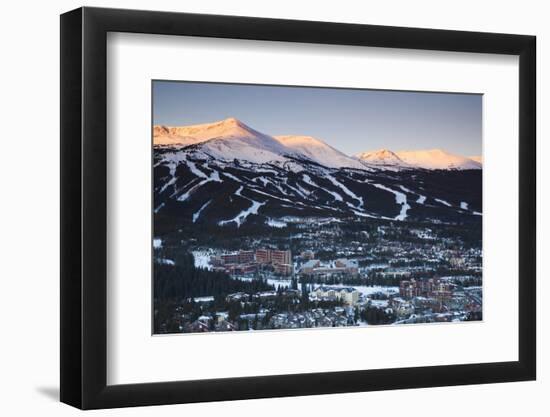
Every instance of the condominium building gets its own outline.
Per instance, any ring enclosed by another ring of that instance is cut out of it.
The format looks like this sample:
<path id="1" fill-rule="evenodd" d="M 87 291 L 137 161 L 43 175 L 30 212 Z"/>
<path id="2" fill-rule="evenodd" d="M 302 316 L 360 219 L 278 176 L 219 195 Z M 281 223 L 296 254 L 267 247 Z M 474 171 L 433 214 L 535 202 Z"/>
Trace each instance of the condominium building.
<path id="1" fill-rule="evenodd" d="M 291 255 L 291 251 L 289 250 L 272 250 L 271 253 L 271 261 L 274 265 L 277 264 L 291 264 L 292 262 Z"/>
<path id="2" fill-rule="evenodd" d="M 293 268 L 291 264 L 273 264 L 273 268 L 275 273 L 281 275 L 291 275 L 292 273 Z"/>
<path id="3" fill-rule="evenodd" d="M 271 263 L 271 250 L 269 249 L 257 249 L 255 253 L 256 260 L 258 263 L 265 264 Z"/>
<path id="4" fill-rule="evenodd" d="M 335 299 L 342 300 L 345 304 L 350 305 L 354 305 L 358 302 L 359 298 L 359 292 L 355 288 L 351 287 L 341 287 L 319 286 L 312 294 L 318 298 L 325 299 Z"/>
<path id="5" fill-rule="evenodd" d="M 272 263 L 273 265 L 278 264 L 292 264 L 291 250 L 283 250 L 261 249 L 257 249 L 255 253 L 256 262 L 263 264 L 267 264 Z"/>

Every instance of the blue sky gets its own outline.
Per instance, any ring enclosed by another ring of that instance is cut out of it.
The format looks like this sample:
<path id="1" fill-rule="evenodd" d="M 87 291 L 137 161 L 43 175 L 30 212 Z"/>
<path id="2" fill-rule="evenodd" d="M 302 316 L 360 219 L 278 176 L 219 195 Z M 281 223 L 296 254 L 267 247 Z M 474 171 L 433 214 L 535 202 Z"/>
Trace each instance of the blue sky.
<path id="1" fill-rule="evenodd" d="M 332 146 L 349 155 L 364 151 L 386 148 L 394 151 L 439 148 L 466 156 L 481 155 L 482 137 L 482 95 L 474 94 L 426 93 L 395 91 L 274 86 L 162 81 L 153 81 L 153 124 L 179 126 L 212 122 L 230 117 L 235 117 L 256 130 L 272 135 L 309 135 L 323 140 Z"/>

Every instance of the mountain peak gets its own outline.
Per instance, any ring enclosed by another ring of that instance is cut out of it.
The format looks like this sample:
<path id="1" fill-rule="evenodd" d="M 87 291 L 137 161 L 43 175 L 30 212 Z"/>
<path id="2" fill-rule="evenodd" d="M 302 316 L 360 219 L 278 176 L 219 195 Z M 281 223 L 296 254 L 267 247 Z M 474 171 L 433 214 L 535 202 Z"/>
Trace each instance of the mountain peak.
<path id="1" fill-rule="evenodd" d="M 405 167 L 409 165 L 400 158 L 400 157 L 390 150 L 386 149 L 381 149 L 373 151 L 363 152 L 356 155 L 357 158 L 366 163 L 378 165 L 386 165 L 401 166 Z"/>
<path id="2" fill-rule="evenodd" d="M 433 170 L 436 169 L 451 169 L 455 170 L 474 169 L 481 169 L 481 165 L 478 161 L 458 155 L 453 154 L 445 150 L 438 148 L 432 148 L 434 149 L 394 152 L 387 149 L 380 149 L 375 151 L 363 152 L 356 155 L 357 158 L 368 165 L 377 165 L 385 167 L 414 168 L 420 168 Z"/>
<path id="3" fill-rule="evenodd" d="M 383 148 L 382 149 L 371 151 L 363 152 L 358 154 L 357 156 L 359 157 L 362 155 L 366 157 L 369 156 L 376 156 L 382 158 L 387 158 L 396 157 L 395 153 L 390 150 Z"/>
<path id="4" fill-rule="evenodd" d="M 252 137 L 259 133 L 234 117 L 231 117 L 215 122 L 183 126 L 174 126 L 154 125 L 154 145 L 181 145 L 185 146 L 203 142 L 214 138 L 227 139 L 231 138 Z"/>
<path id="5" fill-rule="evenodd" d="M 228 118 L 209 124 L 212 126 L 223 126 L 229 129 L 234 128 L 246 129 L 247 130 L 252 130 L 251 128 L 244 123 L 238 119 L 234 117 L 228 117 Z"/>
<path id="6" fill-rule="evenodd" d="M 229 117 L 223 120 L 222 119 L 222 123 L 232 125 L 241 125 L 243 124 L 241 121 L 234 117 Z"/>

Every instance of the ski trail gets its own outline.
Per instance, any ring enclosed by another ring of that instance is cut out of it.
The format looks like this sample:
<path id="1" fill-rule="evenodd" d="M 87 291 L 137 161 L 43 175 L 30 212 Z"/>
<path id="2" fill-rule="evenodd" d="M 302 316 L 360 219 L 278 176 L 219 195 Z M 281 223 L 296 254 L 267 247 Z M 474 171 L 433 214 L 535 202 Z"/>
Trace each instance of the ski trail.
<path id="1" fill-rule="evenodd" d="M 411 207 L 407 202 L 407 198 L 405 194 L 401 192 L 392 189 L 381 184 L 372 183 L 372 185 L 378 188 L 392 193 L 395 195 L 395 199 L 397 204 L 401 205 L 401 209 L 400 213 L 393 219 L 403 221 L 407 218 L 407 212 Z"/>
<path id="2" fill-rule="evenodd" d="M 209 201 L 202 205 L 200 209 L 195 213 L 193 215 L 193 223 L 195 223 L 198 219 L 203 210 L 210 204 L 212 200 L 209 200 Z"/>
<path id="3" fill-rule="evenodd" d="M 446 206 L 451 207 L 453 206 L 448 202 L 444 200 L 436 198 L 434 200 Z"/>
<path id="4" fill-rule="evenodd" d="M 334 185 L 338 187 L 346 194 L 350 197 L 358 201 L 359 203 L 359 205 L 355 207 L 361 210 L 362 210 L 364 206 L 364 203 L 363 198 L 358 196 L 350 190 L 343 184 L 327 173 L 326 178 Z"/>
<path id="5" fill-rule="evenodd" d="M 241 224 L 243 224 L 247 217 L 252 214 L 257 214 L 260 207 L 266 204 L 266 202 L 262 203 L 246 198 L 252 202 L 252 204 L 248 209 L 241 211 L 238 215 L 231 219 L 218 222 L 218 225 L 222 226 L 234 222 L 237 224 L 237 227 L 240 227 Z"/>

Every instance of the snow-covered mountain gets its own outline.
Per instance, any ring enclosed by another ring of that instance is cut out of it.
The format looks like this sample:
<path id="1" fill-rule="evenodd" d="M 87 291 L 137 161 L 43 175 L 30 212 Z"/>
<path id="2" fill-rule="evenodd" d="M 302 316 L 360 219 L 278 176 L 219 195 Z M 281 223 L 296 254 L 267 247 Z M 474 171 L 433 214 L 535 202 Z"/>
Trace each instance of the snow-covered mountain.
<path id="1" fill-rule="evenodd" d="M 290 150 L 273 137 L 255 130 L 246 125 L 242 122 L 234 118 L 230 118 L 208 125 L 199 125 L 200 128 L 194 134 L 194 138 L 201 140 L 191 147 L 188 151 L 194 153 L 195 157 L 213 158 L 226 161 L 239 160 L 255 163 L 280 162 L 283 163 L 287 161 L 286 155 L 290 153 Z"/>
<path id="2" fill-rule="evenodd" d="M 482 156 L 477 156 L 477 155 L 475 156 L 469 156 L 468 158 L 481 164 L 482 164 Z"/>
<path id="3" fill-rule="evenodd" d="M 181 145 L 185 146 L 203 142 L 213 139 L 238 139 L 251 140 L 267 136 L 249 127 L 237 119 L 232 117 L 216 122 L 185 126 L 174 126 L 154 125 L 153 132 L 154 145 Z"/>
<path id="4" fill-rule="evenodd" d="M 466 157 L 450 153 L 440 149 L 433 149 L 429 150 L 406 151 L 396 152 L 396 155 L 403 161 L 411 166 L 419 168 L 434 170 L 434 169 L 455 170 L 482 169 L 482 165 L 478 162 Z"/>
<path id="5" fill-rule="evenodd" d="M 164 230 L 183 229 L 197 223 L 207 227 L 285 227 L 286 222 L 311 221 L 316 218 L 320 221 L 357 222 L 373 220 L 386 221 L 409 221 L 468 222 L 479 221 L 482 208 L 480 170 L 418 170 L 408 169 L 389 172 L 383 169 L 328 168 L 308 159 L 296 160 L 291 168 L 287 163 L 260 162 L 207 158 L 203 152 L 205 142 L 199 145 L 201 152 L 194 149 L 197 145 L 184 148 L 170 147 L 157 147 L 154 156 L 154 197 L 155 227 Z"/>
<path id="6" fill-rule="evenodd" d="M 356 155 L 356 157 L 364 163 L 368 165 L 374 165 L 379 167 L 398 168 L 412 168 L 409 164 L 405 162 L 398 156 L 393 152 L 389 150 L 385 149 L 381 149 L 375 151 L 363 152 Z"/>
<path id="7" fill-rule="evenodd" d="M 154 126 L 154 146 L 179 146 L 184 147 L 194 145 L 188 152 L 194 151 L 196 157 L 211 157 L 222 160 L 239 160 L 256 163 L 262 163 L 273 162 L 284 163 L 299 159 L 306 159 L 330 168 L 346 168 L 366 169 L 359 161 L 346 155 L 330 146 L 321 140 L 308 136 L 271 136 L 251 128 L 236 118 L 228 118 L 224 120 L 212 123 L 180 127 Z"/>
<path id="8" fill-rule="evenodd" d="M 283 136 L 275 136 L 275 139 L 289 149 L 289 154 L 305 157 L 324 166 L 331 168 L 340 168 L 345 167 L 349 168 L 364 169 L 364 167 L 361 163 L 330 146 L 321 140 L 310 136 L 288 135 Z"/>
<path id="9" fill-rule="evenodd" d="M 217 122 L 183 127 L 154 126 L 154 198 L 155 226 L 172 230 L 199 223 L 207 227 L 284 227 L 285 222 L 304 219 L 321 218 L 347 222 L 366 221 L 370 219 L 385 221 L 478 221 L 481 214 L 481 164 L 473 160 L 437 150 L 396 153 L 386 150 L 363 153 L 355 157 L 348 156 L 318 139 L 307 136 L 271 136 L 253 129 L 234 117 Z"/>
<path id="10" fill-rule="evenodd" d="M 458 170 L 481 169 L 482 166 L 480 162 L 473 159 L 450 153 L 440 149 L 409 151 L 393 152 L 385 148 L 380 150 L 360 153 L 355 156 L 369 166 L 377 166 L 382 168 L 395 169 L 417 169 L 419 168 L 431 170 L 439 169 L 448 170 Z"/>
<path id="11" fill-rule="evenodd" d="M 269 162 L 295 164 L 297 159 L 305 159 L 329 168 L 380 169 L 396 170 L 405 169 L 451 169 L 456 170 L 481 169 L 481 163 L 473 159 L 449 153 L 440 149 L 395 152 L 385 149 L 361 153 L 352 158 L 319 139 L 310 136 L 294 135 L 272 136 L 256 130 L 235 118 L 231 117 L 217 122 L 186 126 L 169 126 L 157 125 L 153 128 L 154 146 L 163 146 L 190 147 L 189 152 L 195 152 L 194 157 L 201 159 L 212 158 L 228 161 L 238 160 L 256 163 L 265 163 Z"/>

